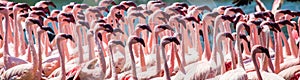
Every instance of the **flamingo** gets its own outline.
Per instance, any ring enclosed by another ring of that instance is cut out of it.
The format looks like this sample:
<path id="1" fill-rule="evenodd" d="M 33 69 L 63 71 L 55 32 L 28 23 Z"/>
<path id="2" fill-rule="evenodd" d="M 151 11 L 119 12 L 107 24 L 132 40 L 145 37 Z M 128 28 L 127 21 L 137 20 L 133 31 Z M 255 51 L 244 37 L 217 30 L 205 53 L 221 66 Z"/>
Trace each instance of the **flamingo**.
<path id="1" fill-rule="evenodd" d="M 221 50 L 217 43 L 212 44 L 215 45 L 213 48 L 214 49 L 211 55 L 213 57 L 210 60 L 206 61 L 205 60 L 194 63 L 187 66 L 185 68 L 187 71 L 187 73 L 183 76 L 177 73 L 179 75 L 176 75 L 175 79 L 184 79 L 182 78 L 187 79 L 207 79 L 215 77 L 219 72 L 217 71 L 220 71 L 222 64 L 223 65 L 222 61 L 217 63 L 217 55 L 216 57 L 217 53 L 219 53 L 221 58 L 223 55 L 221 54 Z M 233 36 L 229 33 L 222 32 L 218 34 L 216 38 L 219 44 L 222 40 L 223 40 L 227 38 L 231 38 L 229 39 L 233 40 Z M 202 67 L 203 68 L 196 68 L 198 67 Z M 196 65 L 197 67 L 195 67 Z"/>
<path id="2" fill-rule="evenodd" d="M 38 64 L 38 58 L 39 60 L 40 62 L 42 57 L 38 56 L 37 55 L 33 50 L 32 56 L 33 60 L 33 63 L 31 64 L 24 64 L 18 65 L 8 69 L 8 70 L 3 73 L 5 74 L 2 74 L 2 79 L 37 79 L 35 78 L 40 79 L 41 74 L 37 74 L 38 72 L 37 73 L 38 68 L 39 68 L 40 71 L 42 69 L 40 68 L 39 67 L 40 66 L 42 65 Z M 27 22 L 27 24 L 35 24 L 32 22 L 38 21 L 31 18 L 27 18 L 25 22 Z M 50 27 L 43 27 L 40 29 L 45 30 L 51 30 Z M 39 50 L 39 54 L 41 54 L 41 50 Z M 41 49 L 41 46 L 38 48 Z M 32 72 L 34 73 L 29 73 Z M 40 32 L 42 32 L 41 30 Z M 41 57 L 39 58 L 37 57 Z"/>
<path id="3" fill-rule="evenodd" d="M 248 74 L 248 78 L 251 79 L 257 79 L 261 80 L 266 79 L 271 79 L 284 80 L 283 78 L 273 73 L 269 73 L 264 71 L 260 71 L 257 64 L 256 54 L 259 53 L 265 53 L 270 61 L 270 56 L 269 51 L 268 49 L 260 45 L 256 45 L 252 47 L 251 52 L 251 57 L 253 61 L 254 67 L 255 65 L 256 75 L 255 77 L 253 73 L 251 77 L 251 73 L 246 73 Z M 270 67 L 274 65 L 269 65 Z"/>
<path id="4" fill-rule="evenodd" d="M 62 40 L 66 40 L 69 39 L 74 42 L 75 42 L 72 37 L 71 35 L 63 33 L 58 33 L 60 34 L 57 34 L 55 38 L 57 41 L 57 46 L 59 51 L 60 57 L 61 72 L 59 76 L 54 78 L 49 79 L 52 80 L 50 79 L 54 80 L 58 80 L 56 79 L 65 80 L 66 80 L 66 76 L 65 65 L 65 57 L 64 59 L 65 56 L 62 50 L 61 44 L 60 46 Z"/>
<path id="5" fill-rule="evenodd" d="M 144 40 L 143 39 L 136 36 L 130 36 L 128 39 L 127 43 L 129 47 L 130 56 L 131 62 L 132 76 L 133 79 L 137 80 L 138 79 L 136 71 L 135 60 L 133 55 L 132 46 L 134 44 L 139 43 L 143 45 L 144 47 L 145 45 Z"/>

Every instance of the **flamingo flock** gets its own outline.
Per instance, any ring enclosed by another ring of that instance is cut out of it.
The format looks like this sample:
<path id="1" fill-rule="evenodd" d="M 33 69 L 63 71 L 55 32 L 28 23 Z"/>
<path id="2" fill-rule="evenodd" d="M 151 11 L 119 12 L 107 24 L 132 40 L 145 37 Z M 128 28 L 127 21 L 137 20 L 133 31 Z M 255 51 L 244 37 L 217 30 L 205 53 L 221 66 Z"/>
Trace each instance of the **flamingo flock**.
<path id="1" fill-rule="evenodd" d="M 217 80 L 251 80 L 255 79 L 260 80 L 299 80 L 300 74 L 300 51 L 299 46 L 300 22 L 300 18 L 296 21 L 291 20 L 300 16 L 300 12 L 288 10 L 275 9 L 267 10 L 260 0 L 257 0 L 256 12 L 250 13 L 245 13 L 241 8 L 232 6 L 222 6 L 212 9 L 205 5 L 189 5 L 183 2 L 176 2 L 169 5 L 162 1 L 150 1 L 146 4 L 142 4 L 138 5 L 132 1 L 123 1 L 118 4 L 112 0 L 101 0 L 98 6 L 93 6 L 72 2 L 62 7 L 62 10 L 49 10 L 49 7 L 57 8 L 53 1 L 39 1 L 34 6 L 30 6 L 26 3 L 20 3 L 5 1 L 0 1 L 0 43 L 0 80 L 102 80 L 106 79 L 121 80 L 147 80 L 151 79 L 158 80 L 204 80 L 208 79 Z M 235 5 L 241 5 L 248 4 L 249 0 L 246 3 L 239 0 L 234 0 Z"/>

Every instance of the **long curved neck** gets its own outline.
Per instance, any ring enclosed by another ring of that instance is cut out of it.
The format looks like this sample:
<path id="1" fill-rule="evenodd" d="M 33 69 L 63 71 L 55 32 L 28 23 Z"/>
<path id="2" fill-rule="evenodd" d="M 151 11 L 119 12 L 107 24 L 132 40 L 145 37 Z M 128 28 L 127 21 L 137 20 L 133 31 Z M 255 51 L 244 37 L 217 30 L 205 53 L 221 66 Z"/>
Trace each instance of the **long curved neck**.
<path id="1" fill-rule="evenodd" d="M 287 29 L 288 35 L 290 39 L 289 39 L 291 44 L 290 43 L 291 48 L 291 51 L 294 56 L 297 57 L 297 52 L 298 50 L 296 45 L 291 45 L 292 44 L 296 44 L 295 41 L 294 37 L 292 37 L 292 33 L 291 28 L 293 26 L 287 25 Z"/>
<path id="2" fill-rule="evenodd" d="M 4 56 L 3 54 L 4 58 L 4 63 L 7 68 L 6 69 L 6 70 L 12 67 L 12 64 L 11 66 L 9 61 L 8 63 L 8 57 L 10 54 L 9 55 L 8 44 L 8 34 L 9 22 L 9 18 L 8 14 L 4 14 L 5 18 L 5 28 L 6 32 L 5 30 L 4 43 Z"/>
<path id="3" fill-rule="evenodd" d="M 243 64 L 242 57 L 241 53 L 242 53 L 241 47 L 240 42 L 241 44 L 240 39 L 240 35 L 239 37 L 240 33 L 239 34 L 240 30 L 238 28 L 237 33 L 237 39 L 236 37 L 237 42 L 236 45 L 238 48 L 237 55 L 238 55 L 237 59 L 238 57 L 238 65 L 242 67 L 244 69 L 245 69 Z"/>
<path id="4" fill-rule="evenodd" d="M 13 13 L 14 19 L 13 29 L 14 31 L 14 46 L 15 50 L 14 48 L 15 52 L 15 56 L 18 57 L 19 55 L 19 47 L 18 49 L 19 45 L 19 31 L 18 30 L 19 26 L 17 26 L 17 15 L 18 11 L 16 10 L 14 10 L 14 15 Z"/>
<path id="5" fill-rule="evenodd" d="M 25 52 L 26 46 L 26 44 L 24 36 L 24 31 L 23 33 L 22 28 L 18 28 L 18 29 L 20 33 L 20 39 L 21 45 L 20 43 L 21 47 L 20 49 L 22 50 L 19 52 Z M 22 19 L 18 19 L 17 22 L 17 26 L 22 27 L 21 23 Z M 1 20 L 0 22 L 2 22 Z"/>
<path id="6" fill-rule="evenodd" d="M 161 49 L 162 55 L 164 62 L 164 68 L 165 72 L 166 80 L 171 80 L 170 77 L 169 67 L 168 66 L 166 57 L 165 52 L 165 45 L 161 45 Z"/>
<path id="7" fill-rule="evenodd" d="M 255 52 L 251 52 L 252 56 L 251 56 L 254 64 L 257 75 L 258 79 L 261 80 L 262 80 L 262 77 L 257 63 L 256 54 Z"/>
<path id="8" fill-rule="evenodd" d="M 65 55 L 62 50 L 62 48 L 60 44 L 61 40 L 57 40 L 57 45 L 59 52 L 61 61 L 60 59 L 61 71 L 60 77 L 61 75 L 61 80 L 66 80 L 66 78 L 65 73 L 66 75 L 65 66 L 65 62 L 64 64 L 65 60 Z"/>
<path id="9" fill-rule="evenodd" d="M 281 52 L 280 48 L 282 48 L 280 45 L 281 41 L 279 33 L 280 35 L 280 33 L 274 31 L 274 37 L 276 42 L 275 43 L 275 52 L 276 52 L 275 56 L 276 54 L 275 59 L 275 71 L 277 74 L 280 70 L 280 58 L 281 54 L 280 56 Z"/>
<path id="10" fill-rule="evenodd" d="M 111 66 L 112 70 L 111 68 L 112 72 L 112 78 L 115 80 L 119 79 L 118 78 L 118 75 L 116 71 L 116 67 L 114 66 L 116 66 L 114 62 L 114 57 L 112 52 L 112 48 L 113 47 L 109 46 L 110 50 L 109 48 L 110 52 L 110 62 Z"/>
<path id="11" fill-rule="evenodd" d="M 78 43 L 79 53 L 79 64 L 83 63 L 83 55 L 84 51 L 83 53 L 82 42 L 82 37 L 80 29 L 80 26 L 77 26 L 76 29 L 78 37 L 77 38 L 78 40 L 77 45 Z"/>
<path id="12" fill-rule="evenodd" d="M 206 25 L 206 20 L 204 20 L 203 23 L 204 26 L 202 32 L 203 30 L 204 44 L 205 45 L 204 54 L 208 57 L 210 54 L 211 56 L 211 50 L 209 41 L 208 36 L 208 31 L 207 33 L 208 27 L 207 23 Z"/>
<path id="13" fill-rule="evenodd" d="M 217 42 L 216 36 L 217 36 L 218 30 L 219 29 L 219 26 L 218 25 L 220 25 L 222 23 L 221 17 L 218 17 L 216 18 L 217 21 L 216 22 L 214 22 L 214 28 L 213 28 L 213 31 L 214 31 L 213 36 L 214 38 L 213 38 L 213 50 L 212 51 L 214 52 L 210 55 L 207 54 L 207 55 L 205 55 L 207 59 L 209 61 L 211 57 L 214 58 L 214 57 L 212 57 L 212 56 L 215 56 L 215 55 L 218 49 L 217 49 L 218 47 L 217 45 L 218 43 Z M 215 60 L 215 59 L 212 59 Z M 211 56 L 211 55 L 213 55 Z"/>
<path id="14" fill-rule="evenodd" d="M 133 76 L 132 76 L 134 80 L 137 80 L 137 76 L 136 69 L 135 61 L 132 49 L 132 45 L 134 45 L 132 43 L 128 43 L 129 47 L 129 49 L 131 60 L 131 65 L 132 69 L 131 67 L 132 71 Z"/>
<path id="15" fill-rule="evenodd" d="M 92 36 L 90 36 L 89 38 L 88 36 L 88 40 L 89 52 L 89 60 L 92 60 L 95 56 L 95 55 L 94 52 L 95 54 L 93 42 L 95 42 L 92 38 Z"/>
<path id="16" fill-rule="evenodd" d="M 97 47 L 99 51 L 99 57 L 100 63 L 100 67 L 105 75 L 106 72 L 106 65 L 104 56 L 102 48 L 101 43 L 98 39 L 98 34 L 96 31 L 94 36 Z"/>
<path id="17" fill-rule="evenodd" d="M 38 59 L 38 65 L 39 74 L 37 76 L 39 80 L 40 78 L 40 77 L 42 74 L 42 48 L 41 43 L 42 45 L 41 38 L 41 37 L 43 33 L 38 33 L 38 57 L 39 61 Z M 37 67 L 37 66 L 33 66 L 36 67 Z M 34 58 L 35 58 L 35 57 L 34 56 Z"/>

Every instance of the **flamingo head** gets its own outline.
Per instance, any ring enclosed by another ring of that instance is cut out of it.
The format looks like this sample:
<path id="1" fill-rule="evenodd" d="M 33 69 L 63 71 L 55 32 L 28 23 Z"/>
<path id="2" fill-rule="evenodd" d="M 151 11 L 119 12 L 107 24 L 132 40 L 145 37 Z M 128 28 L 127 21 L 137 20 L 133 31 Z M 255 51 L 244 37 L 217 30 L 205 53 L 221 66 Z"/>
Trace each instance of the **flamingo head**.
<path id="1" fill-rule="evenodd" d="M 36 15 L 39 17 L 42 16 L 46 18 L 47 17 L 45 13 L 42 11 L 31 11 L 29 14 L 29 16 Z"/>
<path id="2" fill-rule="evenodd" d="M 75 42 L 72 36 L 73 35 L 61 33 L 57 36 L 60 36 L 64 38 L 64 39 L 68 39 L 74 42 Z"/>
<path id="3" fill-rule="evenodd" d="M 74 6 L 75 8 L 73 9 L 77 8 L 78 10 L 82 9 L 86 9 L 90 7 L 86 4 L 75 4 Z"/>
<path id="4" fill-rule="evenodd" d="M 160 43 L 162 46 L 166 46 L 165 45 L 170 43 L 173 42 L 177 44 L 178 45 L 180 45 L 180 43 L 178 39 L 176 38 L 178 37 L 172 36 L 164 36 L 161 41 Z"/>
<path id="5" fill-rule="evenodd" d="M 88 29 L 90 29 L 90 27 L 89 23 L 83 20 L 79 20 L 78 23 L 83 26 L 84 26 Z"/>
<path id="6" fill-rule="evenodd" d="M 276 21 L 276 23 L 278 23 L 280 25 L 286 25 L 293 26 L 295 25 L 290 22 L 292 21 L 286 20 L 279 20 L 281 21 Z"/>
<path id="7" fill-rule="evenodd" d="M 54 7 L 55 9 L 56 7 L 56 6 L 53 2 L 49 1 L 41 1 L 37 3 L 36 2 L 36 7 L 38 5 L 44 8 L 50 6 Z"/>
<path id="8" fill-rule="evenodd" d="M 38 31 L 37 29 L 38 33 L 39 33 L 43 32 L 48 31 L 52 33 L 56 33 L 52 30 L 52 28 L 48 26 L 41 26 L 43 27 L 38 27 Z"/>
<path id="9" fill-rule="evenodd" d="M 128 39 L 129 43 L 128 41 L 128 44 L 134 44 L 139 43 L 143 45 L 145 48 L 145 43 L 143 39 L 139 37 L 135 36 L 130 36 Z"/>
<path id="10" fill-rule="evenodd" d="M 139 29 L 146 30 L 150 32 L 152 32 L 152 31 L 149 25 L 145 24 L 138 24 L 137 27 Z"/>
<path id="11" fill-rule="evenodd" d="M 24 10 L 32 10 L 28 4 L 26 3 L 19 3 L 15 5 L 14 4 L 14 9 L 19 8 L 23 9 Z"/>
<path id="12" fill-rule="evenodd" d="M 43 26 L 40 20 L 30 17 L 28 18 L 26 18 L 25 23 L 26 23 L 30 25 L 36 24 L 41 27 Z"/>
<path id="13" fill-rule="evenodd" d="M 33 10 L 38 11 L 42 11 L 47 14 L 50 14 L 50 12 L 49 8 L 46 8 L 33 6 L 33 7 L 30 8 Z"/>
<path id="14" fill-rule="evenodd" d="M 52 10 L 51 12 L 51 16 L 56 16 L 61 12 L 58 10 Z"/>
<path id="15" fill-rule="evenodd" d="M 169 30 L 173 31 L 174 33 L 175 31 L 170 25 L 166 24 L 162 24 L 160 25 L 156 25 L 154 29 L 156 33 L 157 32 L 158 33 L 168 29 Z"/>
<path id="16" fill-rule="evenodd" d="M 58 22 L 57 17 L 53 17 L 49 16 L 46 18 L 52 21 Z"/>
<path id="17" fill-rule="evenodd" d="M 123 47 L 125 47 L 125 46 L 122 41 L 118 40 L 110 40 L 108 43 L 109 46 L 112 47 L 119 45 Z"/>

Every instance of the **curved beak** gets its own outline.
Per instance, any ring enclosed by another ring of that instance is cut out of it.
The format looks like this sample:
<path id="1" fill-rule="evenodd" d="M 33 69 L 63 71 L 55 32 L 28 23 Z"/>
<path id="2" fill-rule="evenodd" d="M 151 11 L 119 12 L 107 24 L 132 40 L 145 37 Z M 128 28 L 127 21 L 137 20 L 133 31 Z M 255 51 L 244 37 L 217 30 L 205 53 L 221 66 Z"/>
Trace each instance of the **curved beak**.
<path id="1" fill-rule="evenodd" d="M 173 43 L 174 41 L 177 45 L 181 45 L 180 44 L 179 40 L 175 37 L 172 37 L 171 39 Z"/>
<path id="2" fill-rule="evenodd" d="M 111 4 L 113 5 L 117 5 L 115 1 L 112 1 Z"/>
<path id="3" fill-rule="evenodd" d="M 151 30 L 149 25 L 139 25 L 137 26 L 143 29 L 147 29 L 146 30 L 152 33 L 152 30 Z"/>
<path id="4" fill-rule="evenodd" d="M 267 57 L 270 58 L 269 50 L 267 48 L 260 46 L 258 46 L 257 49 L 260 49 L 262 52 L 266 53 Z"/>
<path id="5" fill-rule="evenodd" d="M 172 28 L 171 27 L 171 26 L 167 24 L 162 24 L 161 26 L 160 24 L 158 28 L 161 28 L 165 30 L 167 29 L 172 31 L 176 31 Z"/>
<path id="6" fill-rule="evenodd" d="M 90 26 L 88 22 L 81 20 L 79 20 L 78 23 L 84 26 L 88 29 L 90 29 Z"/>
<path id="7" fill-rule="evenodd" d="M 189 21 L 193 21 L 199 24 L 199 21 L 194 17 L 185 17 L 184 19 Z"/>
<path id="8" fill-rule="evenodd" d="M 73 35 L 66 34 L 61 36 L 72 41 L 73 42 L 75 42 L 72 36 Z"/>
<path id="9" fill-rule="evenodd" d="M 120 28 L 116 28 L 112 31 L 115 33 L 120 32 L 118 33 L 124 34 L 124 33 Z"/>
<path id="10" fill-rule="evenodd" d="M 1 36 L 0 34 L 0 39 L 3 40 L 2 34 Z"/>
<path id="11" fill-rule="evenodd" d="M 130 6 L 132 6 L 137 7 L 135 3 L 132 1 L 127 1 L 123 4 Z"/>
<path id="12" fill-rule="evenodd" d="M 23 8 L 25 10 L 31 10 L 32 12 L 32 10 L 28 4 L 26 3 L 18 3 L 17 6 Z"/>
<path id="13" fill-rule="evenodd" d="M 125 46 L 122 41 L 118 40 L 112 40 L 108 42 L 110 43 L 122 46 L 122 47 L 126 47 Z"/>
<path id="14" fill-rule="evenodd" d="M 105 24 L 102 26 L 106 29 L 104 30 L 110 33 L 114 32 L 113 31 L 113 29 L 111 25 L 109 24 Z"/>
<path id="15" fill-rule="evenodd" d="M 225 33 L 221 36 L 224 36 L 232 40 L 233 42 L 234 40 L 234 39 L 232 35 L 230 34 L 232 33 Z"/>
<path id="16" fill-rule="evenodd" d="M 78 7 L 82 9 L 86 9 L 90 7 L 86 4 L 80 4 Z"/>
<path id="17" fill-rule="evenodd" d="M 283 25 L 288 24 L 286 25 L 295 26 L 290 22 L 292 21 L 286 20 L 281 20 L 275 23 L 277 23 Z"/>
<path id="18" fill-rule="evenodd" d="M 137 42 L 138 41 L 140 43 L 145 47 L 145 43 L 143 39 L 141 38 L 135 38 Z"/>
<path id="19" fill-rule="evenodd" d="M 246 33 L 250 35 L 251 30 L 250 32 L 250 26 L 246 24 L 243 24 L 245 28 L 245 30 L 248 32 Z"/>
<path id="20" fill-rule="evenodd" d="M 42 27 L 43 26 L 41 22 L 39 21 L 41 20 L 35 19 L 30 19 L 31 22 L 38 25 L 40 27 Z"/>
<path id="21" fill-rule="evenodd" d="M 53 17 L 49 16 L 46 18 L 52 20 L 50 21 L 54 21 L 58 22 L 58 21 L 57 17 Z"/>
<path id="22" fill-rule="evenodd" d="M 98 37 L 102 42 L 102 34 L 99 32 L 97 32 L 98 36 Z"/>
<path id="23" fill-rule="evenodd" d="M 44 26 L 40 28 L 46 31 L 48 31 L 52 33 L 56 33 L 52 30 L 52 28 L 48 26 Z"/>
<path id="24" fill-rule="evenodd" d="M 53 2 L 49 1 L 45 1 L 44 4 L 54 6 L 52 7 L 56 8 L 56 6 Z"/>

